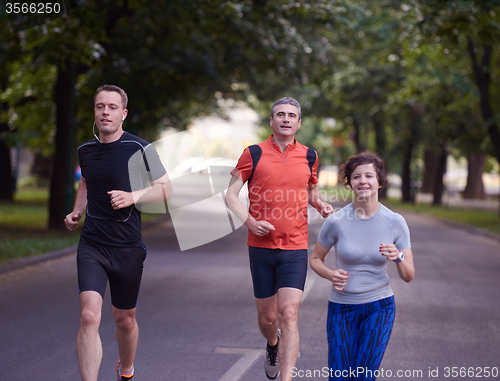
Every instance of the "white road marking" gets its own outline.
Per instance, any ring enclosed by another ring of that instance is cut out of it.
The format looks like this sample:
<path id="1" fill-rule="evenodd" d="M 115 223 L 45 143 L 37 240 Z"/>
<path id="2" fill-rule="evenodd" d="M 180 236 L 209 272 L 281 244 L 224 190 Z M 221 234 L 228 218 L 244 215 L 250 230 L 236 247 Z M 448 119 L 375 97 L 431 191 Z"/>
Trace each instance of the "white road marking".
<path id="1" fill-rule="evenodd" d="M 258 359 L 265 354 L 265 350 L 261 350 L 240 348 L 230 348 L 216 347 L 215 353 L 222 354 L 235 354 L 244 355 L 217 381 L 239 381 L 249 368 L 253 366 Z M 299 358 L 301 357 L 300 350 L 297 357 Z"/>
<path id="2" fill-rule="evenodd" d="M 238 381 L 247 371 L 265 352 L 265 350 L 248 349 L 238 348 L 224 348 L 218 347 L 215 349 L 215 353 L 228 354 L 238 354 L 243 355 L 218 381 Z"/>
<path id="3" fill-rule="evenodd" d="M 243 355 L 218 381 L 238 381 L 259 358 L 265 354 L 265 350 L 261 350 L 240 348 L 229 348 L 217 347 L 214 353 L 223 354 Z M 313 272 L 308 272 L 301 301 L 301 303 L 305 300 L 312 289 L 317 278 Z M 298 357 L 300 357 L 300 353 L 299 351 Z"/>
<path id="4" fill-rule="evenodd" d="M 312 289 L 315 282 L 317 278 L 315 277 L 315 273 L 308 271 L 307 277 L 306 278 L 306 282 L 304 287 L 303 296 L 302 294 L 301 304 L 305 300 Z"/>
<path id="5" fill-rule="evenodd" d="M 305 286 L 304 287 L 303 295 L 302 296 L 301 303 L 305 300 L 312 289 L 315 282 L 317 278 L 315 273 L 312 271 L 308 271 L 307 273 Z M 309 254 L 310 253 L 314 250 L 314 245 L 309 245 L 308 250 Z"/>

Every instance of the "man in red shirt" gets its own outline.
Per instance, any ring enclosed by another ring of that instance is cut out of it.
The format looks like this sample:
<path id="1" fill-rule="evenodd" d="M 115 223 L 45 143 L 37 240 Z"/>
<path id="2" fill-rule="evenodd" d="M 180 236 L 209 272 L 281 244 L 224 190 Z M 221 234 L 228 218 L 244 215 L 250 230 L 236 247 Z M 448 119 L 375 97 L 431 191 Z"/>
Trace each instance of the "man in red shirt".
<path id="1" fill-rule="evenodd" d="M 295 99 L 286 97 L 276 101 L 271 110 L 270 124 L 274 133 L 264 142 L 246 148 L 233 171 L 226 197 L 227 204 L 231 210 L 248 228 L 248 240 L 250 264 L 258 314 L 259 327 L 263 335 L 268 340 L 265 366 L 266 376 L 270 379 L 276 379 L 281 372 L 283 381 L 291 380 L 291 368 L 295 366 L 299 348 L 298 311 L 307 273 L 308 247 L 307 204 L 311 204 L 324 218 L 333 212 L 332 206 L 322 201 L 319 193 L 317 176 L 318 158 L 315 151 L 297 142 L 295 136 L 301 125 L 301 114 L 300 105 Z M 239 194 L 245 182 L 248 182 L 250 204 L 249 211 L 239 199 Z M 278 362 L 278 342 L 280 350 Z"/>

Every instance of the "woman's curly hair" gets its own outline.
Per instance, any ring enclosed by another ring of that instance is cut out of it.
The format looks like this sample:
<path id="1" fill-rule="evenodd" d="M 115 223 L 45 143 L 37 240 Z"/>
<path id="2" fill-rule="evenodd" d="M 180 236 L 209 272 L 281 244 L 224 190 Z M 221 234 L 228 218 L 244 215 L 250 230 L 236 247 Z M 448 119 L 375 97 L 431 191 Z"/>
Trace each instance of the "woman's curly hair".
<path id="1" fill-rule="evenodd" d="M 375 154 L 367 152 L 364 152 L 350 157 L 345 163 L 340 165 L 338 178 L 339 182 L 343 184 L 347 189 L 352 189 L 350 181 L 352 173 L 357 166 L 365 164 L 373 164 L 376 170 L 378 182 L 381 187 L 381 189 L 387 186 L 388 182 L 386 176 L 386 167 L 385 162 L 383 158 Z"/>

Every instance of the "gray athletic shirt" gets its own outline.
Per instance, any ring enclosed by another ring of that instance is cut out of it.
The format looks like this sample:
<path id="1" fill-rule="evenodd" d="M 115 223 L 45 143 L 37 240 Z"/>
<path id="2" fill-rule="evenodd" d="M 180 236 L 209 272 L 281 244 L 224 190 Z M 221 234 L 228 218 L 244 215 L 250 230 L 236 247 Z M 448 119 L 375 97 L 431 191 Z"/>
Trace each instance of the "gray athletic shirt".
<path id="1" fill-rule="evenodd" d="M 343 269 L 349 273 L 349 277 L 343 291 L 337 291 L 333 286 L 329 300 L 334 303 L 349 304 L 364 304 L 392 296 L 393 292 L 389 284 L 389 278 L 386 271 L 388 263 L 393 264 L 380 254 L 379 249 L 381 243 L 387 244 L 394 243 L 400 251 L 411 247 L 409 230 L 405 220 L 401 215 L 393 212 L 383 205 L 379 203 L 379 209 L 374 215 L 363 220 L 356 214 L 352 203 L 329 216 L 324 223 L 319 234 L 318 242 L 327 249 L 335 245 L 336 263 L 336 269 Z"/>

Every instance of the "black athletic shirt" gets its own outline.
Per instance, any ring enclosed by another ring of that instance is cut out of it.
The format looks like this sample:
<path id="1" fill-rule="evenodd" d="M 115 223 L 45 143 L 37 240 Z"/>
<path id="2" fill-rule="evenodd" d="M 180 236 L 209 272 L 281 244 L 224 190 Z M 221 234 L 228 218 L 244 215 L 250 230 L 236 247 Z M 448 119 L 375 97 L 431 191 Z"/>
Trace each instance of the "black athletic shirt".
<path id="1" fill-rule="evenodd" d="M 133 246 L 142 245 L 141 222 L 140 211 L 133 205 L 124 209 L 114 210 L 111 205 L 110 196 L 106 193 L 112 190 L 133 191 L 149 186 L 148 182 L 156 180 L 163 176 L 166 172 L 154 147 L 144 140 L 125 131 L 118 141 L 110 143 L 102 143 L 94 139 L 80 146 L 77 151 L 82 174 L 86 182 L 87 190 L 87 206 L 85 222 L 81 235 L 88 239 L 111 246 Z"/>

